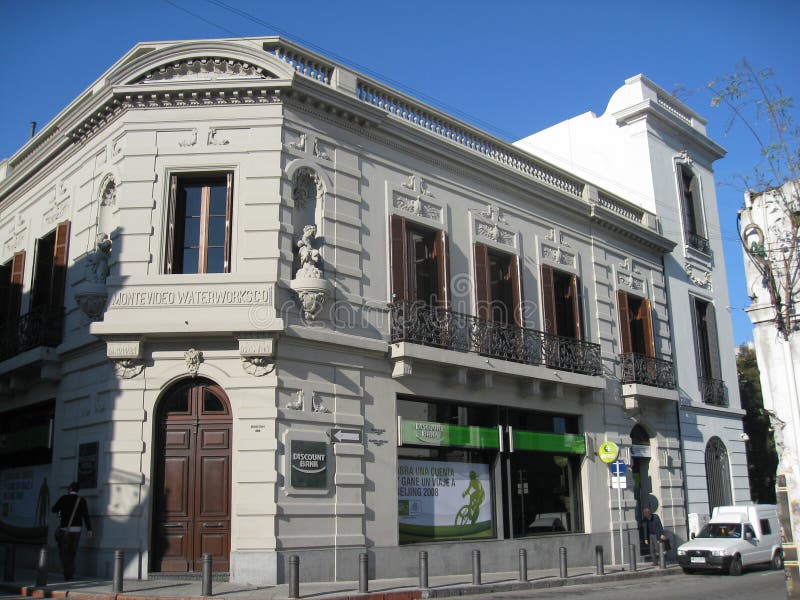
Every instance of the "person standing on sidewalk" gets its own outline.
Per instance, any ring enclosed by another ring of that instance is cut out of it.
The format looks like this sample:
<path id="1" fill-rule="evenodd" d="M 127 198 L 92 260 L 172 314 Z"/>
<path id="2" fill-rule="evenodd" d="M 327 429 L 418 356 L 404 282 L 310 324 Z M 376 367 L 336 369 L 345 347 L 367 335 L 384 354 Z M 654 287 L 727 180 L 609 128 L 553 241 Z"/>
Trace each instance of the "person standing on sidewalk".
<path id="1" fill-rule="evenodd" d="M 652 512 L 650 508 L 646 507 L 643 510 L 643 517 L 642 524 L 643 528 L 644 544 L 649 548 L 652 564 L 658 565 L 659 540 L 667 540 L 662 523 L 659 517 Z"/>
<path id="2" fill-rule="evenodd" d="M 71 482 L 68 488 L 68 493 L 60 497 L 52 508 L 52 513 L 59 513 L 60 517 L 59 531 L 55 537 L 58 542 L 59 556 L 63 571 L 64 579 L 68 581 L 73 579 L 75 570 L 75 559 L 82 529 L 82 524 L 86 526 L 88 538 L 92 538 L 93 534 L 86 500 L 78 495 L 79 487 L 78 482 Z"/>

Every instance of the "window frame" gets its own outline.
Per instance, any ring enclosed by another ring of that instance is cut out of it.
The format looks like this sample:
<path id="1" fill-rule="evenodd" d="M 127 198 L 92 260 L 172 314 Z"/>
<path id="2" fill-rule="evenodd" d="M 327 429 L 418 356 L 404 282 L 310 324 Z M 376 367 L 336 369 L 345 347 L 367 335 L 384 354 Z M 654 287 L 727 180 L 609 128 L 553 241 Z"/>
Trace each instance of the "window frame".
<path id="1" fill-rule="evenodd" d="M 207 274 L 209 242 L 208 236 L 210 212 L 210 191 L 212 184 L 224 181 L 226 193 L 225 234 L 222 271 L 213 271 L 209 273 L 230 273 L 232 260 L 232 224 L 234 171 L 227 169 L 171 173 L 169 177 L 164 273 L 169 274 L 189 274 L 194 275 Z M 201 219 L 198 243 L 198 263 L 196 272 L 186 273 L 182 254 L 177 264 L 177 252 L 183 253 L 183 232 L 178 229 L 179 221 L 182 226 L 186 219 L 185 193 L 181 198 L 178 193 L 191 183 L 198 183 L 202 184 L 201 199 Z M 178 208 L 182 218 L 178 219 Z M 175 271 L 179 263 L 181 270 Z"/>
<path id="2" fill-rule="evenodd" d="M 585 330 L 583 298 L 581 279 L 577 274 L 557 269 L 549 265 L 541 265 L 542 315 L 545 333 L 560 337 L 565 337 L 580 341 L 589 341 Z M 555 276 L 570 278 L 570 292 L 572 296 L 573 332 L 560 332 L 557 317 L 557 305 L 555 295 Z"/>
<path id="3" fill-rule="evenodd" d="M 686 244 L 695 249 L 705 253 L 709 253 L 707 227 L 703 200 L 701 189 L 702 185 L 700 179 L 692 168 L 687 163 L 679 162 L 677 166 L 677 179 L 679 194 L 680 210 Z M 700 241 L 694 238 L 701 238 Z"/>
<path id="4" fill-rule="evenodd" d="M 479 242 L 474 242 L 475 267 L 476 313 L 479 319 L 520 327 L 524 326 L 522 318 L 522 285 L 518 254 L 503 251 Z M 510 286 L 510 304 L 505 312 L 508 318 L 504 321 L 495 319 L 494 303 L 500 299 L 493 297 L 491 275 L 492 258 L 507 261 L 507 280 Z"/>
<path id="5" fill-rule="evenodd" d="M 403 215 L 393 214 L 390 218 L 390 297 L 392 302 L 422 302 L 426 300 L 411 296 L 416 294 L 411 271 L 413 267 L 411 259 L 410 237 L 412 232 L 422 235 L 433 235 L 433 254 L 432 258 L 435 262 L 435 269 L 437 280 L 437 301 L 435 307 L 449 310 L 450 304 L 449 277 L 449 239 L 445 230 L 431 227 L 427 227 L 408 220 Z"/>
<path id="6" fill-rule="evenodd" d="M 655 358 L 655 347 L 651 304 L 649 299 L 629 293 L 623 290 L 617 290 L 617 300 L 620 336 L 621 354 L 639 354 L 651 358 Z M 642 321 L 642 339 L 638 340 L 644 348 L 644 352 L 635 352 L 633 321 Z M 633 300 L 639 303 L 639 309 L 634 313 L 631 307 Z"/>

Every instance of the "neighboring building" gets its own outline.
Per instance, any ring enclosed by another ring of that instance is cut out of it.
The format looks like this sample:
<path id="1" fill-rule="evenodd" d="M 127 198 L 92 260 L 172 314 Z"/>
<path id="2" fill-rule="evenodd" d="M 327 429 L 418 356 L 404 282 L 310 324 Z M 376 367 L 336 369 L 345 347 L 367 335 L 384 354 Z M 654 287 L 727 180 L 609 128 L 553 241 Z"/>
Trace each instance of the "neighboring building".
<path id="1" fill-rule="evenodd" d="M 728 291 L 712 164 L 723 156 L 726 151 L 706 136 L 705 119 L 642 75 L 631 78 L 612 96 L 603 116 L 585 113 L 517 142 L 518 146 L 602 187 L 657 215 L 660 233 L 677 244 L 663 260 L 671 321 L 682 325 L 670 328 L 673 346 L 665 355 L 675 362 L 680 400 L 680 422 L 688 513 L 709 514 L 714 507 L 749 501 L 748 475 L 736 371 L 732 323 L 728 313 Z"/>
<path id="2" fill-rule="evenodd" d="M 762 192 L 746 192 L 744 207 L 740 212 L 740 222 L 747 287 L 752 303 L 747 312 L 754 326 L 753 336 L 760 377 L 764 408 L 768 411 L 774 429 L 775 443 L 779 459 L 776 490 L 783 531 L 789 598 L 800 597 L 800 566 L 797 559 L 797 545 L 800 538 L 800 394 L 800 282 L 798 278 L 797 217 L 800 213 L 800 182 L 791 181 L 779 188 Z"/>
<path id="3" fill-rule="evenodd" d="M 729 323 L 721 318 L 714 335 L 714 296 L 727 297 L 719 239 L 699 248 L 676 223 L 681 164 L 703 183 L 704 232 L 718 230 L 710 163 L 721 150 L 672 111 L 647 107 L 636 127 L 648 125 L 654 112 L 687 138 L 692 162 L 663 147 L 656 166 L 654 148 L 643 146 L 641 160 L 661 179 L 648 204 L 623 170 L 604 180 L 552 164 L 279 37 L 139 44 L 0 167 L 0 230 L 4 270 L 2 362 L 3 481 L 16 491 L 3 508 L 4 536 L 41 536 L 45 513 L 33 509 L 38 491 L 54 499 L 75 477 L 82 483 L 95 523 L 95 538 L 80 551 L 83 570 L 108 577 L 114 549 L 125 549 L 127 575 L 146 577 L 157 571 L 199 571 L 201 552 L 214 554 L 214 568 L 243 583 L 283 581 L 286 555 L 300 554 L 304 580 L 356 579 L 358 553 L 369 550 L 373 576 L 413 575 L 419 550 L 431 550 L 431 573 L 468 572 L 472 548 L 481 548 L 486 569 L 511 569 L 519 548 L 528 548 L 531 567 L 552 567 L 560 546 L 568 547 L 571 563 L 592 564 L 596 543 L 619 563 L 623 543 L 637 539 L 636 503 L 652 505 L 679 540 L 687 538 L 680 432 L 685 436 L 691 507 L 707 512 L 704 453 L 718 440 L 729 449 L 733 482 L 718 489 L 732 501 L 747 490 L 736 385 L 720 386 L 733 369 Z M 625 490 L 610 489 L 609 469 L 596 455 L 603 440 L 618 442 L 634 474 Z M 674 327 L 688 313 L 699 315 L 700 374 L 687 327 Z M 679 361 L 678 392 L 672 357 Z"/>

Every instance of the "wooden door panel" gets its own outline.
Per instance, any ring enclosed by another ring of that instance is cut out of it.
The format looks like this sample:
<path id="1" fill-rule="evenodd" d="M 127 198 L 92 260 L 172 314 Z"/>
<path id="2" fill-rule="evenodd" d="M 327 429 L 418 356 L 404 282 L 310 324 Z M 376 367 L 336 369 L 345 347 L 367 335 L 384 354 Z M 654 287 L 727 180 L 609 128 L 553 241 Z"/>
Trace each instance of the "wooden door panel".
<path id="1" fill-rule="evenodd" d="M 189 563 L 187 558 L 190 554 L 191 539 L 185 526 L 182 529 L 172 528 L 165 529 L 161 537 L 162 542 L 161 555 L 161 561 L 160 570 L 167 572 L 184 572 L 188 570 Z"/>
<path id="2" fill-rule="evenodd" d="M 230 488 L 228 482 L 230 470 L 228 457 L 204 456 L 199 458 L 199 494 L 196 513 L 196 519 L 209 519 L 224 518 L 229 512 L 228 494 L 226 490 Z"/>
<path id="3" fill-rule="evenodd" d="M 165 438 L 165 449 L 169 450 L 176 449 L 190 449 L 191 430 L 187 427 L 186 429 L 174 430 L 171 429 L 166 431 Z"/>
<path id="4" fill-rule="evenodd" d="M 200 438 L 198 445 L 200 451 L 218 449 L 222 449 L 226 450 L 230 447 L 229 440 L 230 429 L 210 429 L 204 428 L 199 431 Z"/>
<path id="5" fill-rule="evenodd" d="M 175 518 L 190 518 L 190 489 L 189 485 L 190 465 L 190 457 L 184 456 L 166 456 L 165 460 L 164 469 L 165 476 L 163 484 L 163 520 L 168 521 Z"/>

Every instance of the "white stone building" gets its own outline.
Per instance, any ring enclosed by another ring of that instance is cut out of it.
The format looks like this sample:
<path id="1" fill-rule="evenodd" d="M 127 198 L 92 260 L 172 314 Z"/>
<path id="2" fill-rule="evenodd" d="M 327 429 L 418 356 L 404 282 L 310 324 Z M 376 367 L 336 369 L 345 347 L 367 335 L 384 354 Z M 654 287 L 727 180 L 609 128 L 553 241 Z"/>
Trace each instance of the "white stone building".
<path id="1" fill-rule="evenodd" d="M 657 215 L 661 233 L 677 244 L 663 259 L 671 319 L 676 325 L 671 330 L 673 349 L 667 356 L 674 361 L 680 395 L 680 425 L 688 513 L 709 514 L 714 506 L 749 502 L 749 488 L 736 369 L 732 324 L 728 312 L 728 292 L 712 164 L 726 152 L 706 135 L 705 119 L 642 75 L 631 78 L 613 95 L 603 115 L 582 114 L 517 142 L 519 146 L 606 189 Z"/>
<path id="2" fill-rule="evenodd" d="M 722 153 L 697 126 L 680 125 L 687 114 L 654 102 L 630 126 L 682 131 L 688 142 L 628 149 L 628 158 L 650 164 L 659 184 L 649 198 L 625 170 L 601 180 L 580 167 L 553 164 L 279 37 L 139 44 L 0 167 L 0 217 L 3 338 L 0 372 L 4 502 L 0 534 L 13 540 L 43 540 L 48 506 L 73 478 L 80 481 L 95 521 L 96 537 L 82 546 L 80 569 L 108 577 L 113 549 L 125 549 L 127 576 L 199 570 L 201 553 L 213 553 L 215 569 L 249 584 L 283 581 L 287 555 L 300 554 L 304 580 L 355 579 L 358 552 L 370 553 L 372 576 L 414 575 L 418 550 L 431 550 L 431 574 L 469 572 L 472 548 L 482 549 L 484 569 L 514 569 L 518 548 L 528 548 L 531 567 L 556 566 L 558 546 L 567 546 L 572 564 L 591 564 L 598 542 L 617 563 L 637 535 L 637 509 L 649 503 L 680 542 L 687 535 L 681 433 L 685 437 L 690 503 L 704 504 L 704 449 L 715 435 L 728 447 L 736 500 L 746 487 L 736 385 L 729 385 L 726 407 L 704 403 L 698 388 L 689 328 L 677 326 L 691 306 L 709 307 L 726 289 L 718 239 L 707 249 L 691 249 L 675 219 L 680 188 L 674 172 L 687 162 L 703 185 L 704 221 L 712 231 L 717 223 L 710 162 Z M 615 490 L 596 450 L 605 439 L 619 444 L 633 474 Z M 731 347 L 729 322 L 718 318 L 719 348 Z M 702 376 L 731 374 L 733 358 L 721 352 L 721 369 Z"/>

